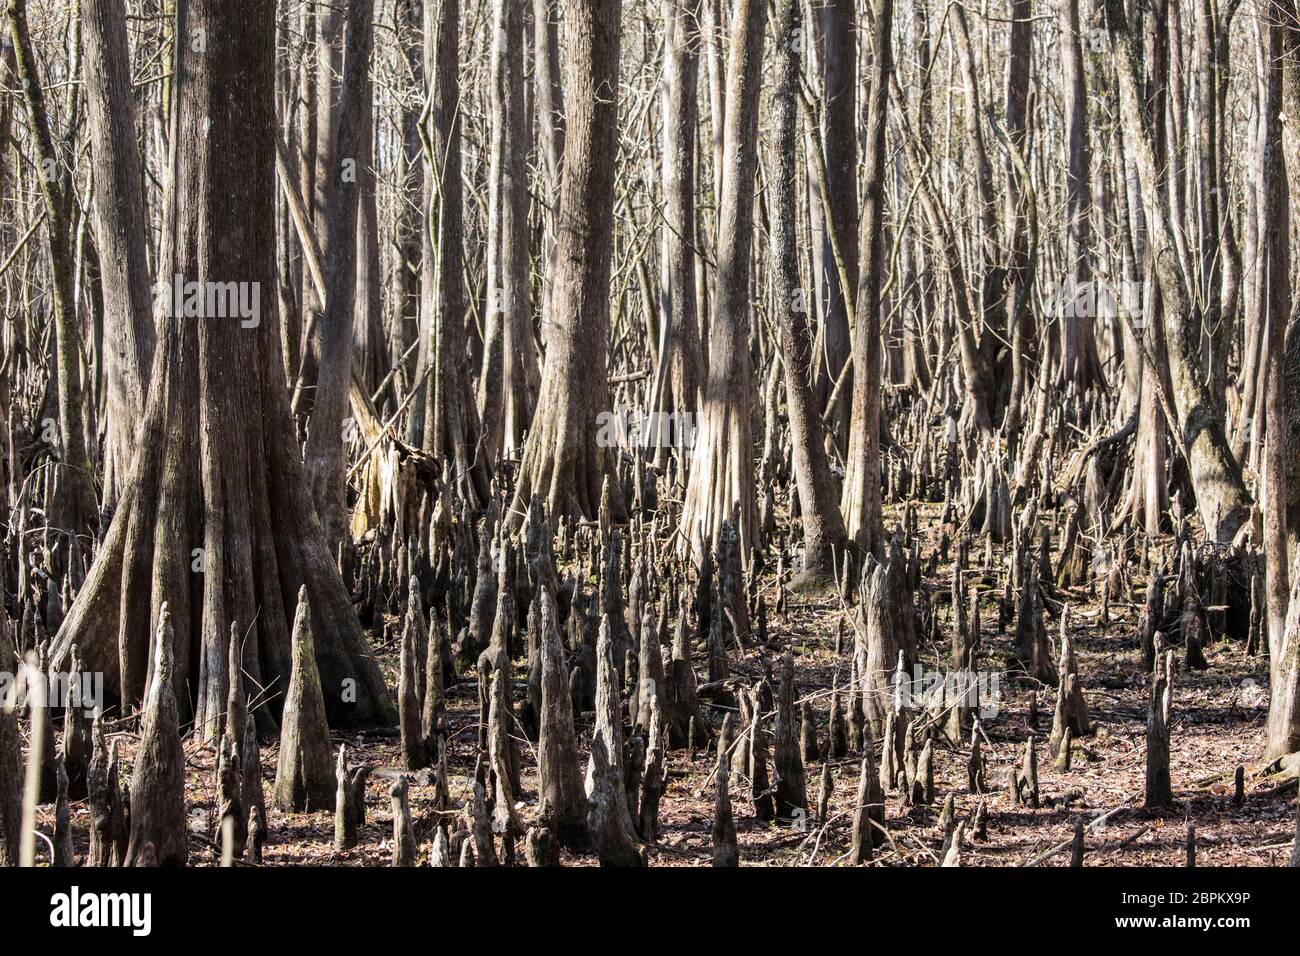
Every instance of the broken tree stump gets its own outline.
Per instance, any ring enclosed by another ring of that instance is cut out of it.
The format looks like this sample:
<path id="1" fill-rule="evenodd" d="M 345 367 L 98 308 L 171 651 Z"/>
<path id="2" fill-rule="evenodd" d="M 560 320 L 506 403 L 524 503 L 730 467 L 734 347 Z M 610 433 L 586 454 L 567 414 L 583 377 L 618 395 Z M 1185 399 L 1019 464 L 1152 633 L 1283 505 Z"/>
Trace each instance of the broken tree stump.
<path id="1" fill-rule="evenodd" d="M 739 862 L 735 823 L 733 818 L 729 791 L 731 770 L 729 749 L 732 743 L 731 715 L 727 714 L 718 741 L 717 758 L 714 775 L 715 795 L 714 817 L 711 830 L 713 846 L 712 857 L 714 867 L 738 867 Z"/>
<path id="2" fill-rule="evenodd" d="M 408 800 L 408 777 L 404 774 L 400 774 L 390 787 L 389 792 L 394 829 L 392 867 L 415 867 L 418 862 L 418 850 L 414 835 Z"/>
<path id="3" fill-rule="evenodd" d="M 1170 722 L 1172 707 L 1174 661 L 1173 651 L 1161 651 L 1157 656 L 1150 693 L 1146 739 L 1147 748 L 1146 763 L 1145 807 L 1151 811 L 1169 807 L 1173 801 L 1170 773 Z M 1156 634 L 1157 649 L 1163 649 L 1163 639 Z"/>
<path id="4" fill-rule="evenodd" d="M 342 852 L 357 845 L 360 827 L 364 824 L 365 813 L 364 808 L 365 784 L 372 768 L 364 764 L 355 768 L 348 768 L 346 745 L 340 744 L 336 766 L 335 828 L 334 845 L 336 852 Z"/>

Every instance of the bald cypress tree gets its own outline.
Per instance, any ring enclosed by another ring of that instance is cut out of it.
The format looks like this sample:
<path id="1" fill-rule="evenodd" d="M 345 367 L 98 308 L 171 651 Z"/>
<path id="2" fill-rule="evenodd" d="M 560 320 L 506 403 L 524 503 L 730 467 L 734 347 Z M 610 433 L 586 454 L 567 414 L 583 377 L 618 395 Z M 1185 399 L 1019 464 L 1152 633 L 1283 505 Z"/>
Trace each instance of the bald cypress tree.
<path id="1" fill-rule="evenodd" d="M 72 645 L 79 645 L 86 671 L 104 671 L 106 686 L 129 708 L 143 700 L 153 656 L 150 643 L 162 601 L 171 607 L 176 692 L 184 721 L 203 650 L 224 661 L 232 620 L 253 628 L 243 656 L 251 693 L 273 703 L 258 714 L 269 725 L 290 672 L 289 624 L 299 587 L 305 587 L 312 609 L 322 690 L 331 722 L 353 724 L 392 723 L 396 710 L 353 609 L 307 491 L 288 407 L 275 288 L 275 2 L 254 0 L 236 5 L 210 0 L 194 0 L 178 7 L 177 35 L 204 37 L 204 44 L 175 44 L 172 176 L 165 207 L 162 270 L 192 295 L 167 296 L 135 462 L 106 539 L 53 645 L 52 667 L 65 668 Z"/>

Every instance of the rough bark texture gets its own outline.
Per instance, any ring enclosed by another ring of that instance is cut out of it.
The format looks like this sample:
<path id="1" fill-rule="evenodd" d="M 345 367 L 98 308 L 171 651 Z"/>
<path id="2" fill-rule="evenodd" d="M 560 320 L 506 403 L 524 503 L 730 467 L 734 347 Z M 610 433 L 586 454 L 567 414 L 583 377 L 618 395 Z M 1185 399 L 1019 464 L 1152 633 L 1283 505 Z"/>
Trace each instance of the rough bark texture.
<path id="1" fill-rule="evenodd" d="M 660 364 L 655 411 L 696 414 L 698 410 L 701 366 L 696 289 L 696 145 L 698 121 L 698 65 L 700 0 L 662 0 L 667 29 L 662 102 L 665 116 L 663 161 L 666 276 L 661 313 Z"/>
<path id="2" fill-rule="evenodd" d="M 683 549 L 699 565 L 706 551 L 716 545 L 723 526 L 737 507 L 740 515 L 736 527 L 742 557 L 747 563 L 758 542 L 752 447 L 751 392 L 752 388 L 750 267 L 757 146 L 758 109 L 767 7 L 763 0 L 739 0 L 733 12 L 723 139 L 723 176 L 719 218 L 718 275 L 710 324 L 710 358 L 681 523 Z"/>
<path id="3" fill-rule="evenodd" d="M 511 519 L 512 526 L 518 526 L 534 493 L 542 497 L 550 517 L 596 517 L 605 479 L 614 475 L 613 450 L 600 446 L 598 416 L 611 410 L 606 372 L 609 334 L 609 290 L 613 221 L 614 165 L 609 158 L 616 153 L 621 12 L 621 0 L 576 0 L 565 7 L 565 142 L 552 282 L 545 333 L 547 352 L 534 421 L 522 456 Z M 625 510 L 617 483 L 612 507 L 616 518 L 622 518 Z"/>
<path id="4" fill-rule="evenodd" d="M 460 0 L 424 4 L 425 73 L 430 83 L 431 112 L 429 127 L 421 132 L 425 160 L 426 224 L 422 249 L 420 347 L 416 381 L 424 382 L 412 407 L 408 437 L 411 443 L 442 459 L 458 494 L 475 504 L 488 500 L 488 460 L 479 446 L 481 431 L 466 367 L 465 327 L 466 291 L 464 286 L 461 136 L 463 118 L 459 74 Z"/>
<path id="5" fill-rule="evenodd" d="M 812 342 L 808 319 L 813 298 L 804 294 L 798 271 L 795 222 L 797 94 L 801 44 L 795 40 L 801 30 L 800 3 L 795 0 L 783 0 L 777 11 L 774 44 L 778 52 L 776 83 L 773 99 L 775 129 L 772 210 L 773 301 L 789 412 L 793 463 L 800 504 L 800 515 L 804 537 L 804 570 L 819 578 L 834 577 L 837 552 L 842 558 L 846 535 L 822 437 L 821 419 L 811 385 Z M 844 90 L 833 102 L 852 101 L 850 91 Z M 856 207 L 853 177 L 848 200 Z M 835 325 L 828 310 L 827 328 Z M 839 322 L 843 324 L 843 307 L 838 308 Z"/>
<path id="6" fill-rule="evenodd" d="M 530 118 L 524 115 L 523 3 L 498 0 L 493 5 L 491 164 L 489 190 L 488 290 L 486 305 L 483 363 L 478 392 L 478 406 L 488 456 L 515 459 L 522 450 L 541 379 L 532 330 L 529 282 L 528 187 L 528 154 L 522 145 L 527 142 Z"/>
<path id="7" fill-rule="evenodd" d="M 7 18 L 15 56 L 15 71 L 21 82 L 34 142 L 37 175 L 46 213 L 46 237 L 50 262 L 57 369 L 58 449 L 61 487 L 60 513 L 55 518 L 60 525 L 78 534 L 95 532 L 97 511 L 85 439 L 80 378 L 80 337 L 75 303 L 70 205 L 52 135 L 42 80 L 38 73 L 27 22 L 26 0 L 8 0 Z"/>
<path id="8" fill-rule="evenodd" d="M 83 66 L 92 157 L 94 161 L 96 239 L 100 260 L 109 267 L 101 269 L 104 312 L 104 370 L 107 412 L 102 502 L 112 506 L 126 483 L 134 451 L 135 431 L 144 408 L 145 387 L 155 342 L 146 236 L 146 210 L 143 202 L 141 161 L 137 146 L 135 114 L 130 78 L 130 62 L 124 5 L 110 0 L 84 0 L 81 7 L 83 26 Z"/>
<path id="9" fill-rule="evenodd" d="M 1122 0 L 1106 0 L 1106 22 L 1117 61 L 1120 110 L 1127 141 L 1134 148 L 1156 277 L 1163 304 L 1174 403 L 1199 511 L 1210 539 L 1228 545 L 1249 516 L 1251 503 L 1239 466 L 1229 449 L 1220 416 L 1199 369 L 1201 311 L 1195 304 L 1187 275 L 1180 265 L 1168 209 L 1159 199 L 1163 186 L 1149 118 L 1142 107 L 1140 57 Z"/>
<path id="10" fill-rule="evenodd" d="M 291 666 L 287 616 L 300 587 L 306 587 L 315 616 L 316 651 L 330 718 L 338 724 L 392 724 L 396 711 L 354 613 L 306 489 L 289 415 L 274 287 L 274 2 L 259 0 L 232 6 L 198 0 L 183 7 L 179 32 L 206 31 L 207 53 L 193 55 L 186 44 L 176 44 L 177 103 L 172 113 L 173 176 L 166 204 L 162 260 L 166 274 L 258 297 L 257 324 L 219 308 L 162 317 L 136 460 L 106 539 L 53 645 L 51 665 L 65 667 L 72 644 L 79 645 L 88 670 L 105 672 L 106 687 L 130 708 L 143 698 L 152 652 L 149 642 L 162 600 L 171 602 L 179 714 L 187 719 L 204 643 L 223 649 L 231 622 L 255 622 L 244 665 L 255 692 L 273 701 L 259 711 L 259 721 L 269 731 Z"/>
<path id="11" fill-rule="evenodd" d="M 345 22 L 343 75 L 338 124 L 333 148 L 334 166 L 321 170 L 328 180 L 329 207 L 322 247 L 325 257 L 327 291 L 324 311 L 319 324 L 320 339 L 317 376 L 304 459 L 304 469 L 331 554 L 347 536 L 348 522 L 344 422 L 352 384 L 354 327 L 357 285 L 358 233 L 362 166 L 371 164 L 371 156 L 362 154 L 361 147 L 371 139 L 364 125 L 373 32 L 373 0 L 349 0 Z"/>
<path id="12" fill-rule="evenodd" d="M 591 745 L 591 755 L 586 784 L 588 804 L 586 820 L 592 842 L 603 866 L 644 866 L 626 796 L 618 676 L 614 661 L 613 640 L 609 618 L 602 620 L 597 647 L 596 723 Z"/>
<path id="13" fill-rule="evenodd" d="M 736 831 L 730 799 L 731 749 L 734 742 L 731 723 L 732 715 L 727 713 L 718 739 L 717 760 L 714 773 L 715 803 L 711 832 L 713 845 L 712 856 L 714 867 L 732 868 L 739 866 L 739 860 Z"/>
<path id="14" fill-rule="evenodd" d="M 884 546 L 882 518 L 880 454 L 880 419 L 883 351 L 880 339 L 881 292 L 883 283 L 886 235 L 884 216 L 886 106 L 888 102 L 888 84 L 892 69 L 893 0 L 873 0 L 872 38 L 875 53 L 868 71 L 868 96 L 864 164 L 866 168 L 859 236 L 861 263 L 856 294 L 853 358 L 855 369 L 851 407 L 849 449 L 841 503 L 847 534 L 860 553 L 882 555 Z"/>
<path id="15" fill-rule="evenodd" d="M 572 850 L 585 848 L 589 842 L 586 821 L 586 803 L 573 720 L 572 707 L 553 597 L 544 585 L 539 595 L 540 604 L 541 704 L 538 750 L 539 796 L 539 817 L 562 845 Z"/>

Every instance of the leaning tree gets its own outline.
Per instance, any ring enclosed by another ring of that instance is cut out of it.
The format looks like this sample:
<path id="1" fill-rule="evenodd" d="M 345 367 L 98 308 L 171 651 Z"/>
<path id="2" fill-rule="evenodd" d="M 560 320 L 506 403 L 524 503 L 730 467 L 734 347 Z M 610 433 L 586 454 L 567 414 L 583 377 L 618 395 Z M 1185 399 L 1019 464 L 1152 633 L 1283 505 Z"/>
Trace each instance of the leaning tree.
<path id="1" fill-rule="evenodd" d="M 796 246 L 796 208 L 797 174 L 795 165 L 798 118 L 796 100 L 801 57 L 801 5 L 795 0 L 783 0 L 778 4 L 773 33 L 778 53 L 772 107 L 775 135 L 770 186 L 771 192 L 773 309 L 789 410 L 792 458 L 800 505 L 805 548 L 803 572 L 808 580 L 834 573 L 836 561 L 842 557 L 846 543 L 845 530 L 822 437 L 821 421 L 811 383 L 812 336 L 808 321 L 808 297 L 801 295 Z"/>
<path id="2" fill-rule="evenodd" d="M 258 710 L 267 725 L 288 681 L 291 664 L 289 625 L 299 587 L 304 585 L 312 608 L 318 665 L 331 721 L 349 726 L 393 722 L 395 709 L 328 547 L 306 486 L 289 412 L 275 290 L 275 1 L 192 0 L 177 5 L 176 34 L 195 41 L 175 44 L 174 95 L 161 272 L 179 278 L 188 294 L 160 310 L 157 346 L 137 450 L 113 522 L 52 649 L 52 667 L 66 671 L 73 645 L 79 647 L 85 670 L 105 672 L 107 688 L 120 696 L 124 708 L 139 704 L 145 692 L 160 606 L 168 603 L 173 627 L 176 686 L 182 714 L 189 713 L 191 697 L 223 699 L 198 683 L 203 659 L 225 660 L 231 629 L 243 643 L 243 668 L 254 692 L 272 705 Z M 220 316 L 239 295 L 255 306 L 256 319 Z"/>

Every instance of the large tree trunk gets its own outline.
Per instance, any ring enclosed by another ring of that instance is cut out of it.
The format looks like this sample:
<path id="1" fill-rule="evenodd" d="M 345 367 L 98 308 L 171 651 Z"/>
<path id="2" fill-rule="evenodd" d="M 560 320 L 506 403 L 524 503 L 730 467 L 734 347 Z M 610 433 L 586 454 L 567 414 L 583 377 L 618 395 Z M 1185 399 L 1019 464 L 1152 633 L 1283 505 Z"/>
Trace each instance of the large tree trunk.
<path id="1" fill-rule="evenodd" d="M 540 257 L 543 275 L 549 275 L 554 258 L 557 204 L 554 197 L 558 197 L 562 179 L 565 132 L 563 93 L 560 80 L 558 13 L 559 0 L 533 0 L 535 110 L 538 121 L 538 141 L 542 164 L 541 195 L 544 199 L 544 239 Z M 549 312 L 550 283 L 544 280 L 541 287 L 542 342 L 546 340 Z"/>
<path id="2" fill-rule="evenodd" d="M 567 99 L 565 143 L 545 364 L 535 417 L 522 458 L 511 521 L 519 524 L 534 494 L 545 500 L 548 515 L 596 517 L 605 478 L 610 478 L 616 518 L 623 515 L 622 495 L 614 478 L 613 450 L 602 446 L 598 417 L 610 407 L 607 365 L 610 309 L 608 295 L 613 237 L 614 157 L 617 139 L 621 4 L 618 0 L 574 0 L 566 6 L 565 94 Z"/>
<path id="3" fill-rule="evenodd" d="M 1007 261 L 1005 296 L 1011 371 L 1004 431 L 1011 454 L 1018 448 L 1024 399 L 1031 382 L 1030 371 L 1037 356 L 1028 294 L 1033 282 L 1027 193 L 1034 187 L 1022 180 L 1010 150 L 1004 150 L 1004 172 L 1007 185 L 1004 203 L 1004 230 Z M 1028 144 L 1030 69 L 1032 61 L 1032 0 L 1010 0 L 1010 19 L 1005 112 L 1007 137 L 1011 147 L 1023 155 Z"/>
<path id="4" fill-rule="evenodd" d="M 315 138 L 311 148 L 313 166 L 310 178 L 313 191 L 304 195 L 304 201 L 310 202 L 313 231 L 324 263 L 329 261 L 331 201 L 339 178 L 340 83 L 338 79 L 343 69 L 344 35 L 347 7 L 345 3 L 327 3 L 314 0 L 317 7 L 315 14 L 314 75 L 308 79 L 312 92 L 304 102 L 304 109 L 309 102 L 316 113 L 310 128 Z M 318 288 L 304 295 L 299 364 L 290 380 L 295 383 L 292 398 L 292 409 L 296 418 L 305 415 L 313 406 L 322 344 L 324 303 Z"/>
<path id="5" fill-rule="evenodd" d="M 347 8 L 346 3 L 336 3 L 314 0 L 316 8 L 315 79 L 314 104 L 316 109 L 314 154 L 315 162 L 313 178 L 314 190 L 312 197 L 315 231 L 321 239 L 323 257 L 328 258 L 328 248 L 323 245 L 327 234 L 331 195 L 337 182 L 337 155 L 339 111 L 339 76 L 343 67 L 344 24 Z"/>
<path id="6" fill-rule="evenodd" d="M 317 133 L 316 58 L 318 22 L 317 4 L 310 2 L 301 4 L 300 21 L 302 52 L 298 66 L 297 81 L 298 111 L 297 188 L 305 204 L 312 204 L 315 198 Z M 316 302 L 310 278 L 307 258 L 299 240 L 295 287 L 298 307 L 294 313 L 282 316 L 282 339 L 287 380 L 294 381 L 302 363 L 302 321 L 311 303 Z"/>
<path id="7" fill-rule="evenodd" d="M 1300 28 L 1294 0 L 1276 0 L 1264 9 L 1259 28 L 1266 36 L 1267 75 L 1270 109 L 1262 120 L 1267 123 L 1265 172 L 1267 215 L 1259 228 L 1268 245 L 1266 371 L 1265 392 L 1266 426 L 1263 478 L 1264 536 L 1268 640 L 1270 659 L 1270 703 L 1267 727 L 1267 756 L 1278 757 L 1300 750 L 1300 596 L 1291 592 L 1300 582 L 1300 569 L 1291 567 L 1291 534 L 1288 505 L 1292 492 L 1288 463 L 1296 454 L 1289 420 L 1296 410 L 1289 408 L 1286 344 L 1291 308 L 1290 279 L 1290 208 L 1288 178 L 1300 172 L 1300 135 L 1281 122 L 1282 114 L 1300 107 Z"/>
<path id="8" fill-rule="evenodd" d="M 541 148 L 548 194 L 554 195 L 561 180 L 565 147 L 565 129 L 563 95 L 560 79 L 557 0 L 533 0 L 536 106 L 539 123 Z"/>
<path id="9" fill-rule="evenodd" d="M 135 445 L 135 432 L 144 406 L 145 386 L 153 354 L 154 334 L 140 156 L 138 150 L 124 6 L 115 0 L 84 0 L 82 6 L 84 71 L 96 193 L 95 220 L 104 309 L 103 362 L 107 388 L 107 416 L 104 442 L 102 503 L 111 508 L 125 484 Z"/>
<path id="10" fill-rule="evenodd" d="M 175 684 L 182 715 L 189 713 L 204 655 L 225 654 L 231 628 L 250 635 L 243 661 L 255 695 L 272 701 L 258 712 L 266 728 L 289 680 L 290 665 L 288 622 L 299 586 L 305 586 L 315 618 L 316 651 L 327 710 L 335 724 L 392 724 L 395 710 L 313 510 L 290 421 L 274 288 L 275 0 L 250 0 L 237 6 L 214 0 L 196 0 L 180 8 L 177 35 L 205 30 L 207 53 L 199 56 L 177 43 L 173 74 L 178 80 L 172 112 L 175 178 L 166 206 L 171 227 L 162 257 L 167 273 L 258 304 L 256 321 L 222 315 L 215 294 L 188 313 L 163 316 L 137 454 L 112 525 L 85 583 L 53 643 L 51 667 L 65 670 L 72 645 L 79 645 L 85 670 L 104 672 L 106 687 L 129 709 L 144 697 L 160 606 L 169 604 L 174 634 Z"/>
<path id="11" fill-rule="evenodd" d="M 773 107 L 775 134 L 771 188 L 773 302 L 789 411 L 794 470 L 798 490 L 805 548 L 804 571 L 813 576 L 833 578 L 838 553 L 842 559 L 846 536 L 822 438 L 821 420 L 810 383 L 811 365 L 811 335 L 808 324 L 808 309 L 812 298 L 801 294 L 795 236 L 796 151 L 798 114 L 796 100 L 800 66 L 800 0 L 781 0 L 774 26 L 774 44 L 778 52 Z"/>
<path id="12" fill-rule="evenodd" d="M 390 354 L 394 364 L 401 363 L 396 375 L 397 391 L 403 399 L 412 385 L 411 373 L 416 365 L 406 353 L 419 336 L 421 257 L 425 230 L 424 218 L 421 214 L 424 178 L 420 132 L 420 109 L 417 101 L 402 110 L 402 151 L 398 158 L 398 174 L 402 195 L 397 221 L 399 259 L 395 280 L 395 300 L 390 329 Z M 398 29 L 405 61 L 415 90 L 422 92 L 426 83 L 423 64 L 422 15 L 423 0 L 400 0 L 397 7 Z"/>
<path id="13" fill-rule="evenodd" d="M 872 30 L 874 53 L 869 70 L 868 112 L 864 161 L 866 172 L 859 237 L 861 259 L 855 309 L 854 352 L 855 375 L 852 400 L 852 423 L 842 502 L 842 507 L 847 534 L 861 554 L 872 553 L 882 558 L 884 549 L 881 494 L 880 435 L 882 352 L 880 316 L 886 237 L 884 210 L 886 114 L 889 78 L 892 71 L 892 36 L 893 0 L 873 0 Z"/>
<path id="14" fill-rule="evenodd" d="M 1132 470 L 1126 508 L 1134 523 L 1152 536 L 1159 535 L 1168 521 L 1170 485 L 1167 469 L 1168 429 L 1156 390 L 1171 391 L 1166 367 L 1153 367 L 1144 356 L 1165 356 L 1163 305 L 1154 276 L 1153 253 L 1147 237 L 1146 214 L 1142 198 L 1142 187 L 1132 146 L 1119 139 L 1118 144 L 1123 155 L 1126 197 L 1133 224 L 1132 274 L 1143 279 L 1141 313 L 1146 325 L 1140 328 L 1138 323 L 1125 323 L 1126 366 L 1132 362 L 1138 421 Z M 1151 122 L 1154 151 L 1163 175 L 1167 141 L 1165 120 L 1167 99 L 1168 25 L 1164 5 L 1168 0 L 1157 0 L 1156 10 L 1147 20 L 1145 42 L 1149 76 L 1144 107 Z"/>
<path id="15" fill-rule="evenodd" d="M 710 329 L 710 357 L 699 428 L 694 447 L 681 525 L 683 546 L 698 563 L 716 543 L 723 524 L 739 508 L 738 536 L 741 555 L 746 562 L 759 542 L 754 491 L 751 407 L 752 389 L 750 268 L 758 111 L 766 8 L 765 0 L 738 0 L 733 12 L 731 45 L 728 66 L 717 278 Z"/>
<path id="16" fill-rule="evenodd" d="M 377 395 L 375 403 L 382 407 L 391 392 L 387 386 L 379 393 L 380 386 L 389 371 L 389 355 L 383 318 L 384 282 L 380 256 L 378 174 L 379 159 L 375 149 L 376 127 L 373 80 L 368 69 L 362 77 L 361 91 L 357 99 L 360 109 L 355 171 L 358 185 L 358 207 L 355 242 L 356 254 L 354 344 L 356 371 L 367 395 Z"/>
<path id="17" fill-rule="evenodd" d="M 1080 35 L 1079 0 L 1061 0 L 1062 87 L 1065 99 L 1065 135 L 1067 146 L 1066 200 L 1066 265 L 1065 292 L 1055 298 L 1061 308 L 1062 346 L 1060 356 L 1059 379 L 1062 387 L 1071 382 L 1082 388 L 1104 385 L 1093 330 L 1096 320 L 1082 304 L 1086 286 L 1093 280 L 1090 260 L 1092 199 L 1090 180 L 1090 155 L 1087 138 L 1087 100 Z"/>

